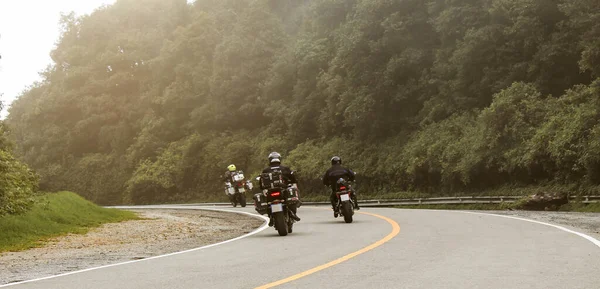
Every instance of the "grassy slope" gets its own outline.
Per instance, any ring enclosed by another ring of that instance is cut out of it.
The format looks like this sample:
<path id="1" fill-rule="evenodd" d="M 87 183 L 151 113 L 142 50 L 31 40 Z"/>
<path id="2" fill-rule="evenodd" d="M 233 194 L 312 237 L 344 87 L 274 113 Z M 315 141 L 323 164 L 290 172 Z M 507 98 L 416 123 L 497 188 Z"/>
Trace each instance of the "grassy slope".
<path id="1" fill-rule="evenodd" d="M 563 211 L 586 212 L 593 212 L 600 213 L 600 203 L 599 203 L 584 204 L 580 203 L 573 202 L 562 206 L 560 210 Z"/>
<path id="2" fill-rule="evenodd" d="M 102 208 L 86 200 L 74 193 L 68 192 L 61 192 L 43 195 L 32 210 L 22 215 L 12 215 L 0 217 L 0 252 L 7 251 L 16 251 L 38 246 L 49 238 L 68 233 L 86 233 L 91 227 L 96 227 L 104 223 L 117 222 L 138 218 L 134 213 L 122 210 Z"/>

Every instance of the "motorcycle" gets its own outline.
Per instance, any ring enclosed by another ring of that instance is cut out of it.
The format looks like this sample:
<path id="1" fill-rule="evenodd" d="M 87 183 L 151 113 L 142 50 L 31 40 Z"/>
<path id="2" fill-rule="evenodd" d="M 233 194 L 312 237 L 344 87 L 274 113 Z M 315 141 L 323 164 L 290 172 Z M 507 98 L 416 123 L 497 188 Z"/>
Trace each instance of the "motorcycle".
<path id="1" fill-rule="evenodd" d="M 262 214 L 269 214 L 275 228 L 280 236 L 285 236 L 289 233 L 293 233 L 293 225 L 296 221 L 293 217 L 296 213 L 298 200 L 297 189 L 291 185 L 286 188 L 276 188 L 266 189 L 261 193 L 259 193 L 254 196 L 256 211 Z M 260 176 L 256 179 L 259 180 Z"/>
<path id="2" fill-rule="evenodd" d="M 242 207 L 246 207 L 247 202 L 246 201 L 246 195 L 245 197 L 246 188 L 251 191 L 252 187 L 252 183 L 249 181 L 244 181 L 245 177 L 242 171 L 239 171 L 232 175 L 233 184 L 232 182 L 226 182 L 225 184 L 226 188 L 226 192 L 233 207 L 237 207 L 238 202 Z"/>
<path id="3" fill-rule="evenodd" d="M 336 201 L 335 209 L 339 215 L 343 216 L 346 223 L 353 223 L 353 218 L 355 205 L 352 199 L 352 195 L 354 192 L 349 182 L 342 178 L 337 181 L 336 186 L 337 190 L 336 191 L 337 203 Z"/>

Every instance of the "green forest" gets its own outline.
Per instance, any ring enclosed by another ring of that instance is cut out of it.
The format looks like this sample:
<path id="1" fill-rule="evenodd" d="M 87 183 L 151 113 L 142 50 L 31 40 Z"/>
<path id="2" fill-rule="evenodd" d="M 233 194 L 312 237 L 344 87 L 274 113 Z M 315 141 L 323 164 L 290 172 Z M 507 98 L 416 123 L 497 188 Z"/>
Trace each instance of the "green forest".
<path id="1" fill-rule="evenodd" d="M 38 176 L 24 164 L 16 159 L 13 154 L 13 148 L 12 144 L 7 138 L 8 130 L 6 124 L 0 120 L 0 217 L 8 215 L 20 214 L 26 212 L 34 205 L 38 187 Z M 4 106 L 0 101 L 0 112 Z"/>
<path id="2" fill-rule="evenodd" d="M 545 186 L 565 186 L 577 193 L 596 191 L 600 183 L 600 0 L 195 0 L 119 0 L 113 5 L 105 6 L 86 16 L 63 15 L 60 22 L 61 36 L 51 54 L 54 64 L 41 72 L 42 80 L 31 85 L 10 107 L 0 140 L 1 171 L 12 165 L 19 181 L 27 182 L 23 196 L 35 191 L 38 174 L 40 191 L 72 190 L 99 204 L 140 204 L 225 198 L 219 177 L 231 162 L 251 176 L 267 165 L 267 153 L 278 150 L 283 156 L 283 163 L 298 171 L 302 195 L 325 194 L 320 179 L 333 155 L 340 155 L 346 165 L 358 172 L 361 193 L 414 192 L 425 195 L 480 193 L 501 188 L 527 188 Z"/>

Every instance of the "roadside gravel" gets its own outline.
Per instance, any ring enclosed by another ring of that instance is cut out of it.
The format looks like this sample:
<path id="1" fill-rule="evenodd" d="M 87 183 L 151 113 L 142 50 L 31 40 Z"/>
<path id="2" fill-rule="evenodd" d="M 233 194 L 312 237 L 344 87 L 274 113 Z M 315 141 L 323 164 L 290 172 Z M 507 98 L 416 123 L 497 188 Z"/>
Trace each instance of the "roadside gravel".
<path id="1" fill-rule="evenodd" d="M 239 214 L 200 210 L 132 209 L 145 219 L 106 224 L 91 230 L 86 234 L 72 234 L 52 239 L 42 247 L 19 252 L 0 253 L 0 285 L 100 266 L 185 250 L 223 241 L 251 232 L 261 225 L 263 221 L 252 217 Z"/>
<path id="2" fill-rule="evenodd" d="M 484 211 L 487 213 L 506 215 L 530 219 L 562 226 L 575 231 L 587 234 L 595 238 L 600 240 L 600 213 L 590 213 L 568 212 L 526 211 Z"/>

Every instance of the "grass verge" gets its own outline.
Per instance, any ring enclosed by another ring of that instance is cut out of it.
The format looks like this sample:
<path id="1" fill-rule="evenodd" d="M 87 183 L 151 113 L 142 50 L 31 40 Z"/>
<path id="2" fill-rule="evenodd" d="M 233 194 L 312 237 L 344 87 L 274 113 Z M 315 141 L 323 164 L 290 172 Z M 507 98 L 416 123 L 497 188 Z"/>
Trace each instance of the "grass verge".
<path id="1" fill-rule="evenodd" d="M 11 215 L 0 217 L 0 252 L 23 250 L 41 245 L 50 238 L 69 233 L 76 233 L 81 234 L 85 233 L 91 228 L 96 227 L 102 224 L 137 219 L 137 215 L 133 212 L 100 207 L 71 192 L 50 193 L 40 196 L 33 208 L 29 211 L 20 215 Z"/>
<path id="2" fill-rule="evenodd" d="M 600 213 L 600 203 L 593 203 L 587 204 L 576 202 L 571 202 L 571 203 L 561 206 L 560 211 L 564 211 L 583 212 L 589 212 Z"/>

